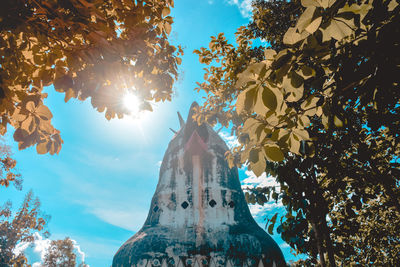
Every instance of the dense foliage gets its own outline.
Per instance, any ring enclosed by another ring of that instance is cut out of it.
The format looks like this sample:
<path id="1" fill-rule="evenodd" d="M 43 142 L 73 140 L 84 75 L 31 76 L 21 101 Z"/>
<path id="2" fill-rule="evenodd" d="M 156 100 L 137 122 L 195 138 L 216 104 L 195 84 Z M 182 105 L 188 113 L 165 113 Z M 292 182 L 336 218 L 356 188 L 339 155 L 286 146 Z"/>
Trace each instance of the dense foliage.
<path id="1" fill-rule="evenodd" d="M 173 20 L 169 14 L 174 0 L 127 1 L 123 0 L 8 0 L 2 2 L 0 13 L 0 134 L 4 135 L 9 124 L 15 128 L 14 138 L 19 144 L 20 149 L 35 145 L 38 153 L 58 153 L 63 142 L 59 131 L 51 125 L 52 113 L 42 101 L 48 96 L 43 91 L 43 87 L 53 85 L 58 92 L 65 93 L 65 102 L 73 97 L 82 100 L 90 98 L 93 106 L 100 112 L 104 111 L 107 119 L 121 117 L 128 112 L 122 104 L 122 97 L 129 92 L 134 93 L 139 99 L 141 104 L 140 108 L 151 110 L 150 101 L 171 100 L 173 82 L 177 77 L 177 66 L 181 59 L 176 56 L 183 52 L 167 42 Z"/>
<path id="2" fill-rule="evenodd" d="M 68 238 L 63 239 L 65 240 L 55 240 L 51 241 L 50 246 L 47 250 L 44 259 L 44 263 L 43 261 L 44 266 L 53 267 L 73 267 L 77 266 L 76 253 L 73 251 L 75 250 L 73 241 Z M 78 267 L 83 267 L 88 266 L 82 262 Z"/>
<path id="3" fill-rule="evenodd" d="M 250 202 L 263 204 L 270 197 L 283 202 L 288 212 L 281 220 L 277 230 L 296 252 L 309 254 L 308 264 L 328 264 L 397 265 L 400 254 L 399 225 L 400 208 L 399 169 L 399 139 L 400 105 L 399 82 L 400 8 L 397 1 L 310 0 L 290 1 L 254 1 L 253 22 L 247 27 L 238 28 L 236 46 L 229 44 L 222 34 L 212 38 L 208 49 L 202 48 L 196 51 L 201 62 L 208 65 L 204 82 L 198 84 L 209 96 L 197 116 L 199 122 L 205 120 L 227 126 L 231 123 L 241 145 L 226 156 L 232 165 L 249 164 L 249 168 L 259 175 L 265 171 L 277 177 L 280 188 L 256 188 L 246 195 Z M 258 37 L 264 39 L 269 45 L 255 47 L 251 42 Z M 271 233 L 278 219 L 274 215 L 268 228 Z"/>
<path id="4" fill-rule="evenodd" d="M 8 187 L 11 183 L 12 184 L 16 187 L 14 188 L 21 190 L 22 188 L 22 179 L 20 174 L 16 169 L 16 160 L 12 158 L 11 148 L 7 145 L 4 143 L 2 139 L 0 139 L 0 186 Z"/>
<path id="5" fill-rule="evenodd" d="M 14 214 L 12 210 L 11 202 L 7 202 L 0 210 L 0 266 L 27 266 L 27 260 L 23 252 L 17 255 L 14 251 L 18 244 L 25 242 L 30 243 L 34 241 L 34 232 L 44 232 L 44 236 L 49 233 L 43 231 L 48 219 L 40 214 L 40 203 L 38 199 L 33 196 L 32 192 L 29 192 L 26 196 L 19 210 Z"/>

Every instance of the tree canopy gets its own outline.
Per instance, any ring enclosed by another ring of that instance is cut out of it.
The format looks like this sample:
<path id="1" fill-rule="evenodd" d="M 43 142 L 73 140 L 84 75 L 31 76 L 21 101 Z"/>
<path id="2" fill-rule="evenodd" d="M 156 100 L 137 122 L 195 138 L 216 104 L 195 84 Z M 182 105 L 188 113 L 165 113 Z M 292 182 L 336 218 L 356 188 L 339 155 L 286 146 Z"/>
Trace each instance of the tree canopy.
<path id="1" fill-rule="evenodd" d="M 277 230 L 285 241 L 298 253 L 308 253 L 310 263 L 326 266 L 326 259 L 332 267 L 337 264 L 396 265 L 399 257 L 399 233 L 395 229 L 398 223 L 391 221 L 400 215 L 399 194 L 399 120 L 400 97 L 398 93 L 399 79 L 399 37 L 400 7 L 396 1 L 308 0 L 280 1 L 253 1 L 253 21 L 246 27 L 238 28 L 235 45 L 229 44 L 222 33 L 212 38 L 209 47 L 195 50 L 201 62 L 208 65 L 204 78 L 198 89 L 207 92 L 207 100 L 196 116 L 198 121 L 218 122 L 225 126 L 231 125 L 241 144 L 226 155 L 232 166 L 246 164 L 257 176 L 264 172 L 276 176 L 281 188 L 256 188 L 246 193 L 248 201 L 262 204 L 270 198 L 282 201 L 288 211 L 281 219 Z M 275 223 L 279 221 L 276 215 L 269 219 L 268 231 L 272 233 Z M 260 37 L 265 45 L 256 46 L 251 42 Z"/>
<path id="2" fill-rule="evenodd" d="M 34 232 L 42 232 L 45 236 L 49 233 L 43 229 L 48 220 L 47 216 L 42 216 L 40 209 L 40 202 L 38 198 L 34 198 L 33 193 L 29 192 L 26 196 L 19 210 L 14 214 L 12 211 L 12 207 L 11 202 L 7 202 L 0 208 L 0 266 L 27 266 L 27 260 L 23 252 L 17 255 L 14 251 L 17 245 L 23 242 L 30 243 L 34 241 Z"/>
<path id="3" fill-rule="evenodd" d="M 44 87 L 53 85 L 56 91 L 65 93 L 65 102 L 74 97 L 80 100 L 90 98 L 92 106 L 100 112 L 105 111 L 106 119 L 119 118 L 130 112 L 122 105 L 122 98 L 128 92 L 134 93 L 139 99 L 141 109 L 151 110 L 151 101 L 163 101 L 171 99 L 174 81 L 177 77 L 177 65 L 182 60 L 178 57 L 183 51 L 170 44 L 168 38 L 173 20 L 169 14 L 174 0 L 127 1 L 123 0 L 70 0 L 66 1 L 52 0 L 3 0 L 0 18 L 0 134 L 5 135 L 8 125 L 15 128 L 14 138 L 20 149 L 35 145 L 38 153 L 58 153 L 63 142 L 59 131 L 51 125 L 52 113 L 43 101 L 48 95 L 42 91 Z"/>
<path id="4" fill-rule="evenodd" d="M 68 237 L 63 240 L 55 240 L 51 241 L 50 246 L 47 251 L 44 258 L 44 263 L 43 261 L 44 266 L 53 267 L 73 267 L 77 266 L 76 253 L 73 251 L 75 250 L 73 241 Z M 78 267 L 83 267 L 88 266 L 82 262 Z"/>

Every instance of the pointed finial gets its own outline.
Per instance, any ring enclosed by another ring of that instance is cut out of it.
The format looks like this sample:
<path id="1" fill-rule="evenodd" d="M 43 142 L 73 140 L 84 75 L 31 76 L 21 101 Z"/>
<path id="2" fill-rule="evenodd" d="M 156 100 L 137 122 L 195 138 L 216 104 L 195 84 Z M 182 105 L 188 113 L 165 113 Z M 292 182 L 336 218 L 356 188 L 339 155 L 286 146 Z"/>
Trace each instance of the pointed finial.
<path id="1" fill-rule="evenodd" d="M 178 116 L 181 129 L 185 124 L 185 122 L 182 117 L 179 111 L 177 112 Z"/>
<path id="2" fill-rule="evenodd" d="M 177 134 L 177 132 L 171 128 L 168 128 L 175 134 Z"/>

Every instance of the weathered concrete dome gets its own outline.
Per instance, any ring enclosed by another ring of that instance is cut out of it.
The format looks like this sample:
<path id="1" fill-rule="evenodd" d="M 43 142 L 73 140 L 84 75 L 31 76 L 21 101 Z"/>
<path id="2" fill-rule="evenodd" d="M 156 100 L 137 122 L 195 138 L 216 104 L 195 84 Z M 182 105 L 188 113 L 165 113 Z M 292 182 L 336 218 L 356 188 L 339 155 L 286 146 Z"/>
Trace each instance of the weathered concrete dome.
<path id="1" fill-rule="evenodd" d="M 224 154 L 228 149 L 225 143 L 209 125 L 205 124 L 198 126 L 192 119 L 193 109 L 198 104 L 193 102 L 186 124 L 181 119 L 181 128 L 170 142 L 161 166 L 158 185 L 152 200 L 148 217 L 141 230 L 123 244 L 114 257 L 112 267 L 145 266 L 286 266 L 282 252 L 274 241 L 264 230 L 260 228 L 251 216 L 242 191 L 236 168 L 230 169 L 225 159 Z"/>

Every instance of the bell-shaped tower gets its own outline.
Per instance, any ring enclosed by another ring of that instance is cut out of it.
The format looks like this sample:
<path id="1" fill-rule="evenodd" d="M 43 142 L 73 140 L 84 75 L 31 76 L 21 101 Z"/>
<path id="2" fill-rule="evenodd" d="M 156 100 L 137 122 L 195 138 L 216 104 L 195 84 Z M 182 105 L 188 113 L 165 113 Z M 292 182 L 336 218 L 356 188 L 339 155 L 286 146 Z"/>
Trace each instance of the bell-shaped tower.
<path id="1" fill-rule="evenodd" d="M 225 143 L 215 131 L 207 124 L 199 125 L 191 119 L 197 103 L 192 103 L 186 124 L 179 115 L 181 127 L 169 144 L 160 169 L 159 181 L 153 198 L 148 216 L 141 230 L 123 244 L 114 257 L 112 267 L 149 266 L 286 266 L 281 250 L 269 235 L 257 225 L 250 213 L 241 188 L 237 168 L 229 168 L 224 155 L 228 148 Z"/>

